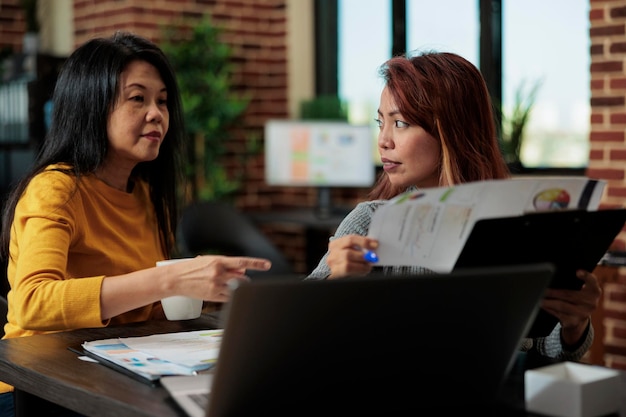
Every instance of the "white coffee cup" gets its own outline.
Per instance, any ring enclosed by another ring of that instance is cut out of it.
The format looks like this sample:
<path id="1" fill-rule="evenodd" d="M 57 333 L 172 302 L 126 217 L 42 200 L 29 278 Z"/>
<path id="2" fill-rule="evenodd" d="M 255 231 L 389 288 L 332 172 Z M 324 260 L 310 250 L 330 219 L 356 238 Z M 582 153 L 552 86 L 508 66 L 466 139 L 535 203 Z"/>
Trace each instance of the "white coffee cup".
<path id="1" fill-rule="evenodd" d="M 172 296 L 161 299 L 161 303 L 165 314 L 168 320 L 183 320 L 194 319 L 200 317 L 202 310 L 203 300 L 186 296 Z M 174 259 L 159 261 L 155 264 L 158 266 L 162 266 L 191 259 L 192 258 L 182 258 L 178 259 Z"/>

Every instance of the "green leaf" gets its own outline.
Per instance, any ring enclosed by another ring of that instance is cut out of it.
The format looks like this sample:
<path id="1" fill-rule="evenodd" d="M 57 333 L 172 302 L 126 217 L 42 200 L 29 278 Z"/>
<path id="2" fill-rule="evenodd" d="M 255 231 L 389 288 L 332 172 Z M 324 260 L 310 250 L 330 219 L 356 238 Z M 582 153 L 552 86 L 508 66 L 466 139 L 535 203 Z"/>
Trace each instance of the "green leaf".
<path id="1" fill-rule="evenodd" d="M 182 97 L 186 127 L 189 134 L 189 148 L 201 153 L 190 156 L 186 170 L 188 179 L 194 181 L 196 172 L 204 172 L 204 181 L 191 187 L 196 191 L 190 198 L 197 199 L 219 199 L 236 192 L 241 185 L 240 181 L 229 179 L 219 159 L 225 153 L 225 145 L 230 139 L 230 129 L 240 118 L 249 105 L 250 98 L 244 95 L 234 93 L 231 88 L 231 48 L 221 40 L 222 30 L 211 23 L 209 16 L 204 16 L 200 19 L 183 21 L 162 27 L 163 35 L 162 49 L 169 59 L 176 73 Z M 204 142 L 199 148 L 195 141 L 200 136 Z"/>

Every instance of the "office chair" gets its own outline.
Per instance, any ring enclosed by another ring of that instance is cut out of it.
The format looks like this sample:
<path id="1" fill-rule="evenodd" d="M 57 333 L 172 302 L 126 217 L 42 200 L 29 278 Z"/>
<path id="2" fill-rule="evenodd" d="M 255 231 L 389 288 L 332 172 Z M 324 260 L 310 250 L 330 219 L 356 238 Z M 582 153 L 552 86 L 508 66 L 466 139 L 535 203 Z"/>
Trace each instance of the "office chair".
<path id="1" fill-rule="evenodd" d="M 247 274 L 252 278 L 256 277 L 286 275 L 294 275 L 293 267 L 284 255 L 254 223 L 243 213 L 229 203 L 216 201 L 199 201 L 191 204 L 183 209 L 178 231 L 178 243 L 182 256 L 194 256 L 202 254 L 216 254 L 267 258 L 273 263 L 270 271 L 258 271 L 248 270 Z"/>

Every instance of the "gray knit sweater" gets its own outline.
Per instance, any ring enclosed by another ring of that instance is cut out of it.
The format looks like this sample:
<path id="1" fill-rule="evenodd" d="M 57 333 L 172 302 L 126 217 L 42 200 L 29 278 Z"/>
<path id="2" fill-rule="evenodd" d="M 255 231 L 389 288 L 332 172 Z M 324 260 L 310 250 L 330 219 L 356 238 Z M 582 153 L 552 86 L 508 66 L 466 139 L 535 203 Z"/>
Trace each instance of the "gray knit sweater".
<path id="1" fill-rule="evenodd" d="M 541 354 L 549 357 L 575 361 L 580 360 L 590 348 L 594 337 L 593 326 L 589 325 L 585 339 L 573 350 L 566 350 L 562 344 L 560 335 L 561 325 L 557 324 L 549 336 L 532 339 L 523 339 L 520 349 L 524 351 L 534 349 Z M 350 234 L 367 235 L 373 213 L 380 205 L 385 204 L 384 199 L 359 203 L 343 220 L 330 240 Z M 425 268 L 416 266 L 387 266 L 377 269 L 387 274 L 408 273 L 417 274 L 433 272 Z M 328 252 L 322 258 L 317 267 L 304 279 L 326 279 L 330 274 L 330 270 L 326 262 Z"/>

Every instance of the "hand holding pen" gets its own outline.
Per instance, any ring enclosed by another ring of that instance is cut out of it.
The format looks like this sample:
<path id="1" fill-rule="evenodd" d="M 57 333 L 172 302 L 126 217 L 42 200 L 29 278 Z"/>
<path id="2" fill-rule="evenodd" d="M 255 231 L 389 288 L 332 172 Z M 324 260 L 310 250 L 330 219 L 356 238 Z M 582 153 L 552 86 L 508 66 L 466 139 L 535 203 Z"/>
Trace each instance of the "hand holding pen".
<path id="1" fill-rule="evenodd" d="M 371 272 L 373 265 L 379 261 L 376 251 L 378 247 L 378 241 L 367 236 L 353 235 L 347 235 L 330 240 L 326 262 L 331 272 L 329 278 L 338 278 L 348 276 L 358 276 L 365 275 Z"/>

